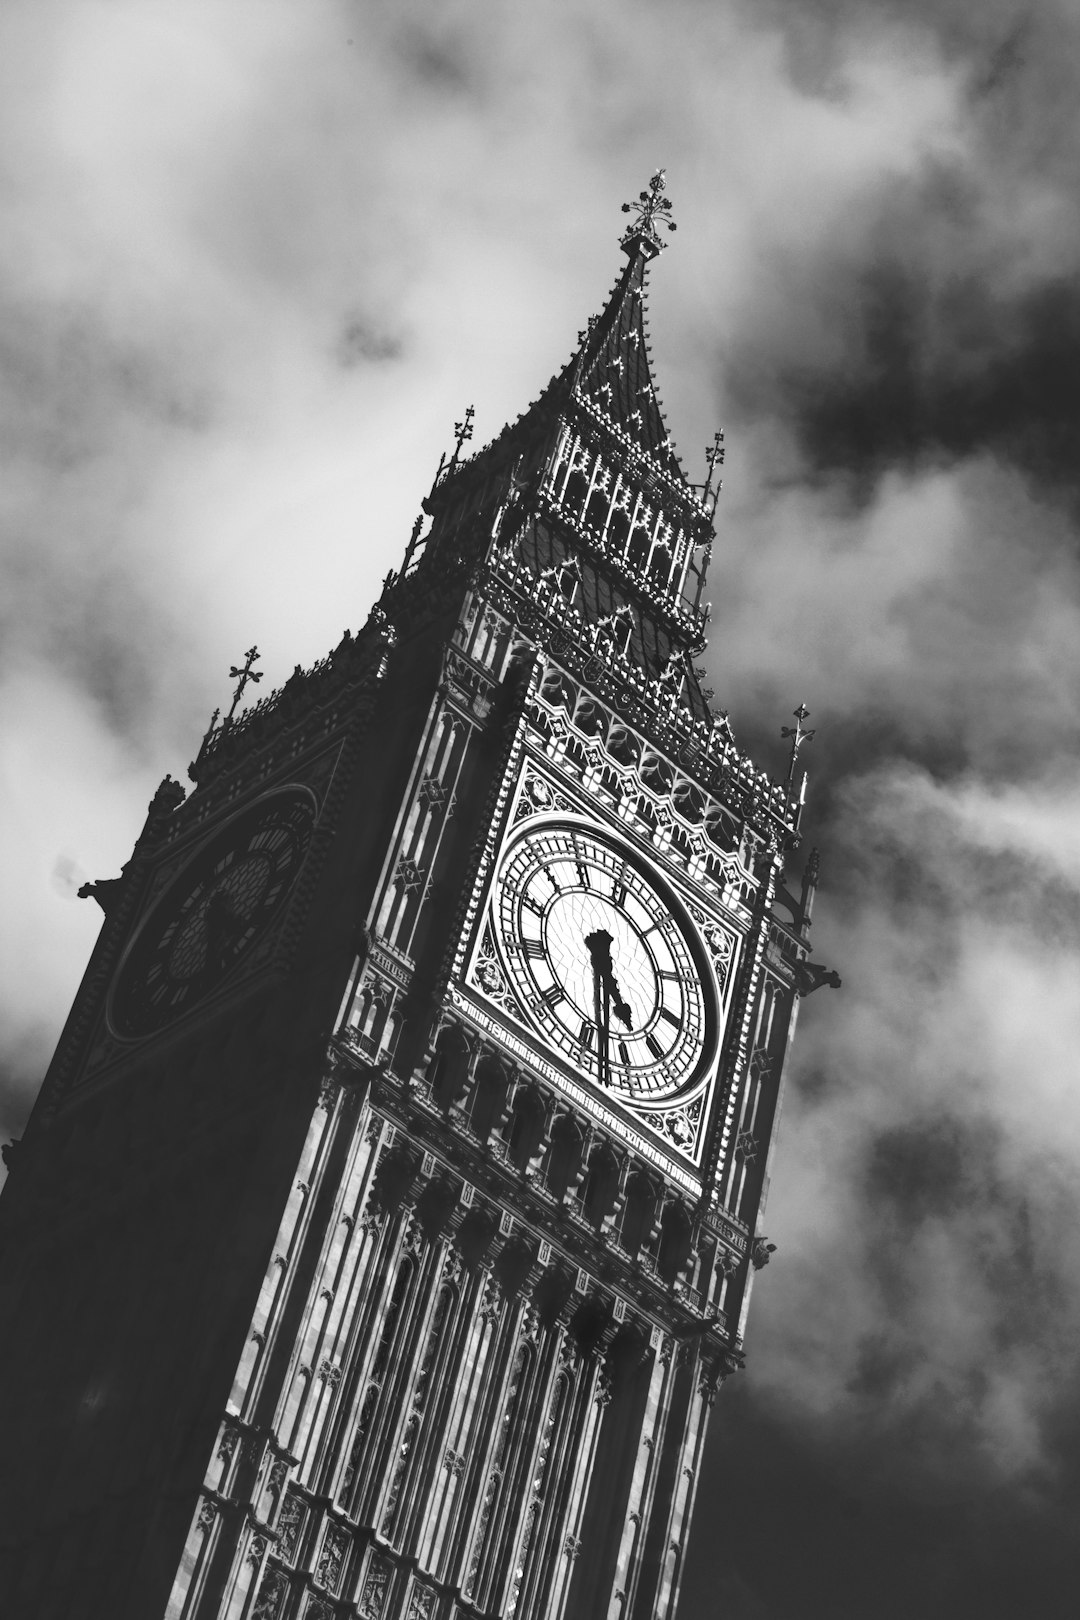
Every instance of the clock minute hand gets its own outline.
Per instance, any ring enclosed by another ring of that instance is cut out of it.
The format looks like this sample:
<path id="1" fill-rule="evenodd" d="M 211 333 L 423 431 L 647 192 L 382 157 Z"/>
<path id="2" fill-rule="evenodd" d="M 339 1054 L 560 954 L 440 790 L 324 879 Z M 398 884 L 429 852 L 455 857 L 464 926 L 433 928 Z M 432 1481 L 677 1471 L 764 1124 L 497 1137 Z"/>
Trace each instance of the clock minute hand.
<path id="1" fill-rule="evenodd" d="M 599 1077 L 602 1084 L 610 1085 L 610 1017 L 612 1011 L 628 1029 L 632 1024 L 632 1011 L 623 999 L 615 977 L 611 957 L 612 936 L 606 930 L 597 930 L 584 938 L 593 963 L 597 1019 L 599 1031 Z"/>

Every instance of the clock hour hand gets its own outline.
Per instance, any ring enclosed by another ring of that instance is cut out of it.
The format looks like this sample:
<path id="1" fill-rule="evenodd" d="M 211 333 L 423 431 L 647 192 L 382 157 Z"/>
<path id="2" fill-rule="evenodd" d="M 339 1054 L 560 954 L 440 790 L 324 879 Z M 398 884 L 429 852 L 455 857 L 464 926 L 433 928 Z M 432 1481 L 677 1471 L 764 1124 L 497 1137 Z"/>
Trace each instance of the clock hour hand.
<path id="1" fill-rule="evenodd" d="M 597 930 L 584 938 L 593 963 L 596 1021 L 599 1035 L 597 1059 L 598 1080 L 601 1085 L 610 1086 L 610 1022 L 612 1010 L 628 1029 L 632 1026 L 632 1014 L 628 1005 L 623 999 L 615 977 L 611 959 L 612 936 L 604 930 Z"/>
<path id="2" fill-rule="evenodd" d="M 612 1007 L 616 1016 L 628 1030 L 632 1027 L 633 1017 L 629 1005 L 623 1000 L 613 973 L 610 978 L 610 986 L 612 994 Z"/>
<path id="3" fill-rule="evenodd" d="M 610 950 L 612 938 L 606 931 L 598 930 L 585 937 L 585 943 L 592 959 L 596 1024 L 598 1033 L 597 1056 L 597 1080 L 603 1086 L 610 1086 L 610 1018 L 611 1004 L 610 985 L 611 969 Z"/>

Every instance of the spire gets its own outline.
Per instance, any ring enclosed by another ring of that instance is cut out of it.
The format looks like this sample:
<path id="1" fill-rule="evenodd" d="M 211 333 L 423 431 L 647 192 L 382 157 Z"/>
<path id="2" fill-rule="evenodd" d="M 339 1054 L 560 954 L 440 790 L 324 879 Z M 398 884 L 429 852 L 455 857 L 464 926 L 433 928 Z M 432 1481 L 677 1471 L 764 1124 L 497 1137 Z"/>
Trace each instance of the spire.
<path id="1" fill-rule="evenodd" d="M 659 227 L 676 230 L 665 188 L 665 171 L 660 168 L 634 202 L 622 204 L 623 211 L 636 215 L 619 241 L 628 261 L 600 314 L 590 318 L 568 363 L 559 370 L 525 411 L 472 458 L 461 460 L 461 442 L 452 460 L 440 464 L 433 489 L 459 476 L 474 460 L 535 430 L 538 420 L 546 426 L 553 414 L 565 410 L 568 394 L 587 405 L 639 449 L 646 451 L 669 478 L 690 488 L 663 418 L 661 402 L 651 375 L 645 291 L 648 263 L 665 248 Z"/>
<path id="2" fill-rule="evenodd" d="M 573 388 L 641 448 L 652 454 L 667 472 L 681 478 L 682 472 L 663 417 L 661 405 L 651 374 L 645 294 L 647 265 L 665 247 L 657 224 L 676 230 L 662 169 L 657 171 L 634 203 L 623 203 L 623 211 L 636 213 L 620 243 L 629 260 L 604 310 L 579 337 L 580 347 L 570 367 Z"/>

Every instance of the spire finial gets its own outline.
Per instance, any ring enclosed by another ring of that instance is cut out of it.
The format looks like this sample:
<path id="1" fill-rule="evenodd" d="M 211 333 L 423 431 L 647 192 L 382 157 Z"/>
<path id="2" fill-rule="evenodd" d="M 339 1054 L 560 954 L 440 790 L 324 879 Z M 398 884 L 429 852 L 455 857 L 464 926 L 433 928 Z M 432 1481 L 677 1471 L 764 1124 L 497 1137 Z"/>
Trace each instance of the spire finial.
<path id="1" fill-rule="evenodd" d="M 664 245 L 657 230 L 657 221 L 664 223 L 669 231 L 677 230 L 676 222 L 670 218 L 672 203 L 664 194 L 666 188 L 665 171 L 662 167 L 656 171 L 651 178 L 647 189 L 642 191 L 636 201 L 624 203 L 621 210 L 625 213 L 636 212 L 636 217 L 623 237 L 621 245 L 629 252 L 633 252 L 639 240 L 650 245 L 652 253 L 659 252 Z"/>
<path id="2" fill-rule="evenodd" d="M 810 713 L 803 702 L 793 713 L 797 723 L 795 727 L 781 727 L 781 735 L 782 739 L 791 739 L 791 751 L 787 781 L 789 786 L 793 780 L 798 758 L 801 748 L 815 737 L 815 730 L 804 728 L 803 723 Z"/>

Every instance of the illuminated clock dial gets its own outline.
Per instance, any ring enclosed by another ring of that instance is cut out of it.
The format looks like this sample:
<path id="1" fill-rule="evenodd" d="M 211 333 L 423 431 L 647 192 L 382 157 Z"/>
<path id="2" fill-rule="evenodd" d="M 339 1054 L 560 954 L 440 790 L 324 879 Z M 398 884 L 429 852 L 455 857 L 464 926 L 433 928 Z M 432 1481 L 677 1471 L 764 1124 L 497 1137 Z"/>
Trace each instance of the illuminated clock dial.
<path id="1" fill-rule="evenodd" d="M 138 934 L 120 973 L 111 1007 L 111 1020 L 118 1033 L 134 1037 L 161 1028 L 214 988 L 257 940 L 288 896 L 307 849 L 314 820 L 314 804 L 307 792 L 276 793 L 235 818 L 195 856 L 151 913 Z"/>
<path id="2" fill-rule="evenodd" d="M 574 1066 L 614 1092 L 644 1101 L 665 1099 L 687 1089 L 699 1075 L 715 1022 L 712 995 L 699 948 L 675 903 L 624 847 L 582 824 L 555 823 L 529 829 L 506 851 L 497 882 L 498 935 L 507 972 L 536 1030 Z"/>

